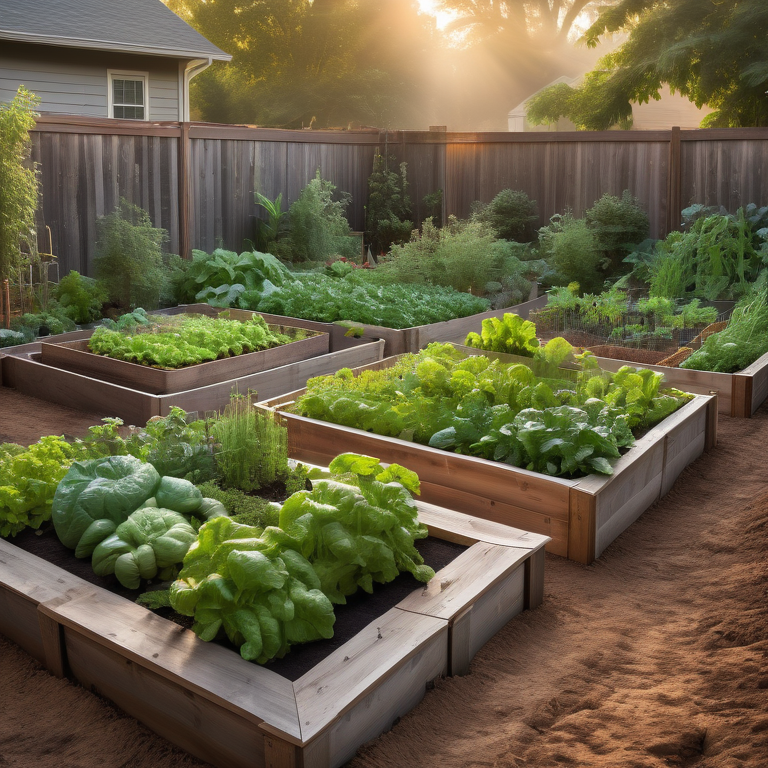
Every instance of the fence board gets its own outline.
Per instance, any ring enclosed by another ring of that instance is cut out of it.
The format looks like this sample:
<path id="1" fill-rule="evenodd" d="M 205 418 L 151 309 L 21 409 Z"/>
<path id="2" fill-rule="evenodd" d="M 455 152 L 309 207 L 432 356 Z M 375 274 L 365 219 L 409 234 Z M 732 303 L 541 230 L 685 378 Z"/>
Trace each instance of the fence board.
<path id="1" fill-rule="evenodd" d="M 188 136 L 189 245 L 209 252 L 220 245 L 240 251 L 246 239 L 253 239 L 256 220 L 267 215 L 253 200 L 256 189 L 273 200 L 281 193 L 286 210 L 319 168 L 322 176 L 353 197 L 346 214 L 354 231 L 364 230 L 367 183 L 376 149 L 407 163 L 414 222 L 418 226 L 429 213 L 423 203 L 424 195 L 444 189 L 444 212 L 466 217 L 474 200 L 490 201 L 501 188 L 521 189 L 538 203 L 539 226 L 568 207 L 579 217 L 605 192 L 620 195 L 625 188 L 640 200 L 649 214 L 652 236 L 660 237 L 677 224 L 679 211 L 668 210 L 671 131 L 633 131 L 546 133 L 447 133 L 423 131 L 294 131 L 191 123 Z M 33 158 L 40 163 L 43 194 L 37 223 L 50 225 L 62 276 L 72 269 L 92 275 L 96 217 L 111 212 L 122 196 L 148 210 L 154 224 L 170 231 L 169 251 L 180 252 L 180 187 L 179 146 L 185 133 L 179 123 L 151 123 L 59 116 L 40 118 L 33 136 Z M 680 199 L 683 206 L 697 201 L 734 211 L 739 205 L 768 203 L 768 129 L 680 130 Z"/>

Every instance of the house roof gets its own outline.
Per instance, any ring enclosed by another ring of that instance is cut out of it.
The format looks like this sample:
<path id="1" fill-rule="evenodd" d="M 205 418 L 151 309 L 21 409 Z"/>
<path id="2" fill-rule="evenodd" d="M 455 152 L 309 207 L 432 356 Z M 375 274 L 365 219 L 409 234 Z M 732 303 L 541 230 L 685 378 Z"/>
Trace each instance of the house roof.
<path id="1" fill-rule="evenodd" d="M 205 58 L 229 61 L 232 57 L 211 43 L 158 0 L 31 0 L 0 0 L 0 39 L 67 47 L 117 51 L 188 59 Z"/>

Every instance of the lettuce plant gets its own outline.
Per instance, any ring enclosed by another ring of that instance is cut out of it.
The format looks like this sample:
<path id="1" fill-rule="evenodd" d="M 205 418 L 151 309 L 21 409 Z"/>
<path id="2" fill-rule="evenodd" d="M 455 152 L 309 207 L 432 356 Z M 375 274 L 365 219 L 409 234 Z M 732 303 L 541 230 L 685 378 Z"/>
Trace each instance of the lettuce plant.
<path id="1" fill-rule="evenodd" d="M 408 491 L 418 491 L 417 475 L 395 464 L 383 470 L 378 459 L 345 453 L 332 461 L 328 471 L 313 473 L 313 490 L 295 493 L 279 511 L 279 527 L 256 528 L 217 518 L 201 526 L 198 541 L 190 547 L 178 580 L 171 586 L 171 604 L 178 612 L 195 617 L 194 631 L 204 640 L 213 640 L 222 629 L 238 647 L 244 658 L 262 663 L 285 654 L 292 644 L 333 636 L 333 603 L 342 603 L 359 588 L 372 592 L 374 582 L 389 582 L 403 570 L 425 582 L 434 575 L 413 545 L 415 539 L 427 536 L 426 528 L 418 523 L 415 505 Z"/>

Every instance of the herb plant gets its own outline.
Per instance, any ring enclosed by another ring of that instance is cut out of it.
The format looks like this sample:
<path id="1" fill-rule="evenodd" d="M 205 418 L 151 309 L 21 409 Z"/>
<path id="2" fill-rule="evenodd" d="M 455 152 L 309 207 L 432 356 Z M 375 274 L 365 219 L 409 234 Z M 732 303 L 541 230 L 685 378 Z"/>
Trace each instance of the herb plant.
<path id="1" fill-rule="evenodd" d="M 536 201 L 532 201 L 525 192 L 507 189 L 499 192 L 488 205 L 477 202 L 473 204 L 473 220 L 489 226 L 498 238 L 519 242 L 529 242 L 533 240 L 535 233 L 533 226 L 537 220 Z"/>
<path id="2" fill-rule="evenodd" d="M 54 291 L 54 295 L 63 311 L 74 323 L 81 324 L 90 323 L 101 318 L 103 304 L 108 300 L 108 294 L 102 284 L 91 278 L 81 275 L 77 271 L 72 270 L 60 280 Z"/>

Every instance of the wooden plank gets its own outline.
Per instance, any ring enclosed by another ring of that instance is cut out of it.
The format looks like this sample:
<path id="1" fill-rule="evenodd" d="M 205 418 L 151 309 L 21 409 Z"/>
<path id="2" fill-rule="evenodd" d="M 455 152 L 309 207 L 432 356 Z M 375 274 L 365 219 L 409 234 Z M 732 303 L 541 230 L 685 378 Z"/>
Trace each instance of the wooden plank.
<path id="1" fill-rule="evenodd" d="M 568 523 L 567 558 L 585 564 L 591 563 L 595 558 L 596 506 L 596 497 L 592 494 L 586 493 L 575 487 L 571 490 L 570 509 L 570 518 Z"/>
<path id="2" fill-rule="evenodd" d="M 739 418 L 749 418 L 753 412 L 752 407 L 752 388 L 753 382 L 752 377 L 743 374 L 737 373 L 733 375 L 733 393 L 731 405 L 730 415 Z"/>
<path id="3" fill-rule="evenodd" d="M 133 389 L 154 394 L 166 394 L 179 392 L 227 381 L 325 354 L 329 352 L 329 336 L 309 330 L 311 336 L 272 348 L 205 362 L 173 370 L 162 369 L 108 357 L 90 352 L 88 342 L 84 340 L 62 343 L 41 343 L 41 363 L 86 375 Z M 272 326 L 271 331 L 283 334 L 284 328 Z"/>
<path id="4" fill-rule="evenodd" d="M 267 669 L 248 663 L 225 647 L 201 642 L 194 633 L 170 622 L 125 599 L 101 589 L 92 588 L 91 593 L 58 606 L 41 605 L 39 610 L 66 627 L 67 652 L 69 656 L 69 640 L 75 635 L 84 637 L 124 659 L 155 674 L 255 723 L 265 721 L 296 738 L 300 735 L 291 683 Z"/>
<path id="5" fill-rule="evenodd" d="M 681 132 L 679 127 L 672 127 L 670 134 L 669 147 L 666 222 L 666 231 L 670 232 L 679 229 L 680 223 L 679 219 L 682 206 L 681 186 L 682 182 L 681 157 Z"/>
<path id="6" fill-rule="evenodd" d="M 473 494 L 481 487 L 486 498 L 508 500 L 518 507 L 567 521 L 568 491 L 578 482 L 549 477 L 522 469 L 473 457 L 456 454 L 394 438 L 380 436 L 360 430 L 305 418 L 292 414 L 285 414 L 289 428 L 289 438 L 296 449 L 295 458 L 326 464 L 338 454 L 338 445 L 343 445 L 347 450 L 376 456 L 383 461 L 398 463 L 416 471 L 423 483 L 425 500 L 442 503 L 428 495 L 433 485 Z"/>
<path id="7" fill-rule="evenodd" d="M 54 676 L 61 679 L 65 676 L 65 660 L 63 644 L 63 634 L 61 626 L 49 616 L 38 610 L 37 615 L 42 643 L 44 658 L 43 664 Z"/>
<path id="8" fill-rule="evenodd" d="M 393 608 L 363 629 L 354 637 L 295 682 L 294 686 L 303 742 L 308 742 L 331 726 L 338 733 L 332 740 L 339 740 L 335 748 L 349 758 L 361 743 L 385 730 L 399 714 L 406 712 L 423 696 L 425 683 L 447 672 L 447 639 L 448 625 L 446 621 Z M 355 729 L 361 733 L 355 744 L 350 734 Z M 357 704 L 364 704 L 358 714 L 352 715 L 351 711 Z M 359 716 L 362 722 L 359 728 L 355 722 Z M 336 755 L 332 755 L 332 763 L 336 764 Z M 407 701 L 408 709 L 403 708 L 403 701 Z M 388 686 L 384 680 L 391 680 L 393 684 Z"/>
<path id="9" fill-rule="evenodd" d="M 264 762 L 265 768 L 301 768 L 297 748 L 295 744 L 288 742 L 269 732 L 265 732 L 264 737 Z"/>
<path id="10" fill-rule="evenodd" d="M 520 568 L 513 571 L 508 578 L 501 579 L 476 602 L 472 605 L 469 652 L 471 658 L 516 615 L 523 611 L 525 602 L 524 585 L 524 569 Z"/>
<path id="11" fill-rule="evenodd" d="M 568 530 L 567 509 L 557 510 L 555 514 L 547 514 L 530 510 L 521 505 L 510 504 L 482 496 L 477 493 L 461 491 L 438 484 L 427 483 L 421 480 L 422 498 L 444 507 L 458 507 L 474 516 L 505 526 L 510 526 L 512 530 L 519 529 L 529 531 L 549 539 L 545 544 L 547 551 L 566 557 L 568 549 Z"/>
<path id="12" fill-rule="evenodd" d="M 125 712 L 193 755 L 220 768 L 261 768 L 265 766 L 263 733 L 258 727 L 258 721 L 236 710 L 213 704 L 208 697 L 141 664 L 137 664 L 114 645 L 104 645 L 67 626 L 64 631 L 67 659 L 74 678 L 86 688 L 110 700 Z M 190 661 L 190 668 L 201 660 L 194 657 Z M 252 696 L 257 698 L 259 689 L 254 689 Z M 245 666 L 254 666 L 242 661 Z"/>
<path id="13" fill-rule="evenodd" d="M 126 423 L 144 425 L 152 416 L 160 415 L 156 396 L 143 393 L 76 373 L 50 367 L 38 362 L 10 355 L 3 359 L 3 384 L 17 389 L 27 395 L 81 410 L 122 418 Z"/>
<path id="14" fill-rule="evenodd" d="M 470 606 L 453 620 L 450 627 L 449 646 L 449 676 L 463 676 L 469 674 L 471 661 L 470 648 L 472 613 L 472 607 Z"/>
<path id="15" fill-rule="evenodd" d="M 45 666 L 46 659 L 45 648 L 38 619 L 37 603 L 0 584 L 0 635 L 5 636 Z"/>
<path id="16" fill-rule="evenodd" d="M 525 562 L 525 603 L 524 608 L 527 610 L 533 610 L 543 603 L 544 595 L 544 576 L 545 554 L 544 548 L 531 553 L 531 555 Z"/>
<path id="17" fill-rule="evenodd" d="M 521 549 L 538 550 L 547 542 L 547 537 L 460 512 L 417 499 L 415 503 L 418 509 L 419 520 L 429 528 L 430 535 L 434 535 L 441 539 L 469 546 L 479 541 Z"/>
<path id="18" fill-rule="evenodd" d="M 768 396 L 768 353 L 760 358 L 741 372 L 741 375 L 752 377 L 751 388 L 751 397 L 747 402 L 750 408 L 749 417 L 764 403 Z"/>
<path id="19" fill-rule="evenodd" d="M 531 555 L 531 551 L 478 542 L 461 556 L 440 570 L 439 576 L 431 580 L 423 588 L 415 590 L 397 605 L 399 609 L 452 621 L 500 581 L 516 570 L 524 571 L 524 563 Z"/>
<path id="20" fill-rule="evenodd" d="M 332 374 L 341 368 L 380 359 L 384 342 L 377 341 L 295 362 L 284 366 L 219 383 L 186 391 L 157 396 L 160 415 L 167 415 L 171 407 L 176 406 L 188 411 L 220 410 L 229 403 L 231 392 L 236 391 L 243 393 L 250 391 L 258 393 L 258 398 L 272 398 L 287 390 L 293 390 L 305 384 L 308 379 L 318 375 Z"/>

